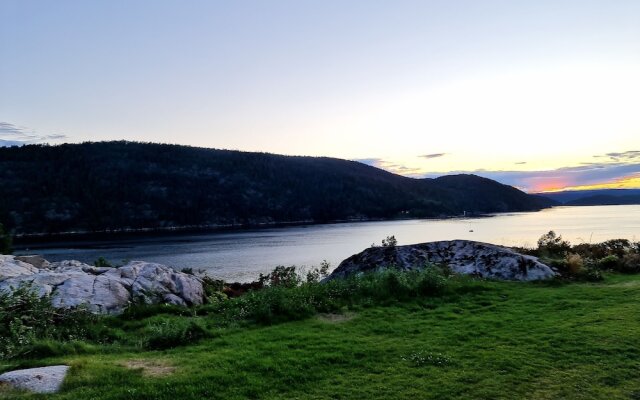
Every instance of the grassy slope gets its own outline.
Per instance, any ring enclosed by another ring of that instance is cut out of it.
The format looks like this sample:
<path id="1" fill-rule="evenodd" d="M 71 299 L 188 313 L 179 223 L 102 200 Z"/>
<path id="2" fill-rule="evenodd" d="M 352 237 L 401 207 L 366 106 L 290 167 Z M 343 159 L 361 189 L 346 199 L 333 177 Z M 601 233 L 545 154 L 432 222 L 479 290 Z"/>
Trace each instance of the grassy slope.
<path id="1" fill-rule="evenodd" d="M 73 367 L 61 393 L 54 399 L 188 399 L 211 398 L 238 399 L 253 398 L 276 399 L 405 399 L 444 398 L 477 399 L 627 399 L 640 397 L 640 276 L 611 275 L 602 283 L 576 283 L 556 287 L 540 284 L 483 282 L 467 284 L 467 290 L 455 298 L 429 299 L 354 310 L 353 319 L 335 323 L 316 318 L 266 327 L 250 327 L 222 330 L 219 337 L 206 340 L 196 345 L 155 352 L 82 355 L 27 362 L 22 366 L 67 363 Z M 145 359 L 176 366 L 176 372 L 166 377 L 143 377 L 141 371 L 126 369 L 120 365 L 129 359 Z M 419 365 L 403 358 L 417 352 L 442 354 L 451 360 L 445 366 Z M 9 398 L 39 397 L 4 393 Z M 3 371 L 17 366 L 2 365 Z"/>

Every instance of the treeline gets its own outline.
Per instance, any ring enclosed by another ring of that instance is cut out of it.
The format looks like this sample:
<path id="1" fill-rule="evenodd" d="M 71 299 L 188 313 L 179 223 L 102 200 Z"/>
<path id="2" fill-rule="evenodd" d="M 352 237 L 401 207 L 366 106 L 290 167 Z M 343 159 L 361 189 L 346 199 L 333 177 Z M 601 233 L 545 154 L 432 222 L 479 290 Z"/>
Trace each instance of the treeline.
<path id="1" fill-rule="evenodd" d="M 534 210 L 550 206 L 554 201 L 526 194 L 514 188 L 471 175 L 448 176 L 436 179 L 414 179 L 400 176 L 357 162 L 325 157 L 298 157 L 159 144 L 124 142 L 99 142 L 61 145 L 32 145 L 0 149 L 0 221 L 15 234 L 24 234 L 197 226 L 221 224 L 247 225 L 299 221 L 323 222 L 352 219 L 380 219 L 404 217 L 435 217 L 461 214 L 465 211 L 478 213 Z"/>

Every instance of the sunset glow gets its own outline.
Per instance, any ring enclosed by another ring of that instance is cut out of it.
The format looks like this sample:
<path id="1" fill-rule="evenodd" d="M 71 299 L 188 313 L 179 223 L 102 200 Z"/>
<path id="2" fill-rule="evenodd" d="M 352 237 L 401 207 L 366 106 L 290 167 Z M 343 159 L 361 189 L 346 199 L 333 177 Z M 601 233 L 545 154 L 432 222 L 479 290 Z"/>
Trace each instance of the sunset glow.
<path id="1" fill-rule="evenodd" d="M 640 188 L 640 174 L 634 174 L 636 175 L 616 179 L 610 182 L 605 182 L 591 185 L 569 186 L 558 185 L 549 189 L 541 188 L 541 190 L 533 190 L 536 192 L 545 193 L 549 193 L 568 190 L 574 191 L 581 190 L 613 189 L 635 189 Z"/>

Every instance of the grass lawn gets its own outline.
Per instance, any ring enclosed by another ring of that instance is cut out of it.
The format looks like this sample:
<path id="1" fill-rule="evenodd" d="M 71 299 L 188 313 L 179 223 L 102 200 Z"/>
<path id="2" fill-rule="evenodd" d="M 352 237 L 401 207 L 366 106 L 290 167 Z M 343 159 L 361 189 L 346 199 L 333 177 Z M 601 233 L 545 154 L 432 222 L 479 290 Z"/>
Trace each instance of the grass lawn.
<path id="1" fill-rule="evenodd" d="M 447 296 L 345 310 L 343 315 L 322 315 L 299 321 L 266 326 L 254 325 L 215 329 L 211 316 L 202 318 L 204 323 L 216 331 L 216 336 L 193 345 L 162 351 L 137 351 L 131 348 L 106 346 L 93 353 L 36 360 L 20 360 L 0 366 L 2 370 L 64 363 L 73 366 L 61 392 L 47 398 L 66 399 L 439 399 L 640 399 L 640 275 L 607 275 L 603 282 L 554 285 L 529 283 L 463 282 L 456 292 Z M 21 399 L 43 397 L 0 390 L 0 397 Z"/>

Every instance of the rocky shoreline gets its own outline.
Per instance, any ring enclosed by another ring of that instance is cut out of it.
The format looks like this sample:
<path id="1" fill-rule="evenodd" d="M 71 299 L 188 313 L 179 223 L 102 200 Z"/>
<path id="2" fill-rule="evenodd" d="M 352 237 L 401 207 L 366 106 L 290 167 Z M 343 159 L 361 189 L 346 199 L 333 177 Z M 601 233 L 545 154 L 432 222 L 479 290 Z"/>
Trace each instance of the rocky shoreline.
<path id="1" fill-rule="evenodd" d="M 67 308 L 85 305 L 91 312 L 101 314 L 117 314 L 133 303 L 148 304 L 173 304 L 185 306 L 202 304 L 204 300 L 204 290 L 202 280 L 196 276 L 176 271 L 169 267 L 158 264 L 139 261 L 133 261 L 121 267 L 116 268 L 91 266 L 74 260 L 50 263 L 38 256 L 6 256 L 0 256 L 0 291 L 11 291 L 23 285 L 29 285 L 41 296 L 51 296 L 52 305 L 57 308 Z"/>
<path id="2" fill-rule="evenodd" d="M 98 267 L 72 260 L 51 263 L 39 256 L 20 256 L 2 255 L 0 259 L 0 292 L 10 292 L 27 284 L 41 296 L 50 296 L 52 305 L 57 308 L 68 308 L 84 306 L 91 312 L 98 314 L 119 314 L 132 304 L 170 304 L 182 306 L 202 305 L 206 300 L 205 285 L 202 278 L 159 264 L 140 261 L 132 261 L 121 267 Z M 454 240 L 399 246 L 372 247 L 343 261 L 329 276 L 328 280 L 342 278 L 355 274 L 379 271 L 390 268 L 400 270 L 419 270 L 430 264 L 445 265 L 456 273 L 500 280 L 528 281 L 553 278 L 558 273 L 534 257 L 520 254 L 508 248 L 484 243 L 461 240 Z M 230 297 L 236 297 L 249 290 L 259 290 L 263 285 L 256 281 L 251 284 L 228 284 L 221 289 Z"/>

